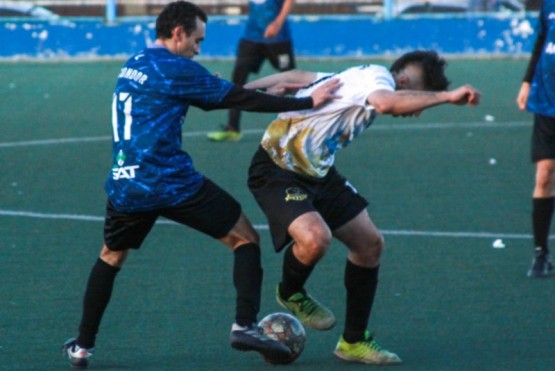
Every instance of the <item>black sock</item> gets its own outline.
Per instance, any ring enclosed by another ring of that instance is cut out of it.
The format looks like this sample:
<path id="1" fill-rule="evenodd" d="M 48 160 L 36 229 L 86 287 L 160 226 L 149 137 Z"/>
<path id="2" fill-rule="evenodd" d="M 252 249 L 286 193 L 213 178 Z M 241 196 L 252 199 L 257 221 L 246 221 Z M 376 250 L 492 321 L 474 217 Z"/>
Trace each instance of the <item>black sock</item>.
<path id="1" fill-rule="evenodd" d="M 367 329 L 369 319 L 378 283 L 379 266 L 374 268 L 367 268 L 355 265 L 347 259 L 345 270 L 344 282 L 347 293 L 345 328 L 343 335 L 344 339 L 349 343 L 353 343 L 364 340 L 364 334 Z"/>
<path id="2" fill-rule="evenodd" d="M 98 258 L 91 271 L 88 281 L 83 302 L 83 313 L 79 329 L 79 335 L 76 342 L 80 346 L 86 348 L 91 348 L 95 346 L 95 341 L 103 314 L 110 300 L 115 278 L 120 269 L 110 265 Z"/>
<path id="3" fill-rule="evenodd" d="M 279 286 L 279 293 L 282 298 L 287 299 L 294 294 L 298 292 L 304 292 L 304 286 L 314 267 L 314 265 L 310 266 L 305 265 L 296 258 L 293 253 L 293 247 L 292 245 L 285 251 L 283 263 L 282 280 Z"/>
<path id="4" fill-rule="evenodd" d="M 261 264 L 261 255 L 259 245 L 252 243 L 238 246 L 234 251 L 233 281 L 237 293 L 236 302 L 236 323 L 241 326 L 246 326 L 256 322 L 258 313 L 260 309 L 262 280 L 263 278 L 263 270 Z"/>
<path id="5" fill-rule="evenodd" d="M 547 253 L 548 249 L 548 241 L 554 208 L 554 197 L 550 197 L 546 198 L 533 198 L 533 204 L 532 219 L 534 242 L 536 248 L 540 248 Z"/>

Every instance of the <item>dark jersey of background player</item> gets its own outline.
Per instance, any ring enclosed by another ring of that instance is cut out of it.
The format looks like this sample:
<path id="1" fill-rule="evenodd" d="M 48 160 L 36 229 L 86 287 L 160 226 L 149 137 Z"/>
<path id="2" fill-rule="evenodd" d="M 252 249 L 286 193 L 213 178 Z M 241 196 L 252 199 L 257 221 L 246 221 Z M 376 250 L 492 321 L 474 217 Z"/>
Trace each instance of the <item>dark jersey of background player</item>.
<path id="1" fill-rule="evenodd" d="M 243 39 L 254 42 L 267 43 L 287 42 L 291 41 L 291 32 L 289 23 L 286 17 L 277 34 L 271 37 L 265 37 L 266 27 L 273 22 L 282 10 L 284 6 L 285 0 L 270 0 L 262 1 L 258 1 L 249 1 L 249 15 L 246 26 L 245 31 L 243 35 Z"/>
<path id="2" fill-rule="evenodd" d="M 542 3 L 537 26 L 537 37 L 529 63 L 517 99 L 517 103 L 520 109 L 525 109 L 534 113 L 534 123 L 531 147 L 531 159 L 536 165 L 535 185 L 532 198 L 532 225 L 535 253 L 532 265 L 527 274 L 530 277 L 544 277 L 553 268 L 548 246 L 548 242 L 553 214 L 555 207 L 555 56 L 555 1 L 547 0 Z"/>
<path id="3" fill-rule="evenodd" d="M 537 32 L 537 37 L 531 57 L 523 81 L 530 83 L 531 87 L 526 106 L 527 110 L 537 114 L 551 117 L 555 117 L 555 1 L 548 0 L 543 2 L 538 21 Z"/>

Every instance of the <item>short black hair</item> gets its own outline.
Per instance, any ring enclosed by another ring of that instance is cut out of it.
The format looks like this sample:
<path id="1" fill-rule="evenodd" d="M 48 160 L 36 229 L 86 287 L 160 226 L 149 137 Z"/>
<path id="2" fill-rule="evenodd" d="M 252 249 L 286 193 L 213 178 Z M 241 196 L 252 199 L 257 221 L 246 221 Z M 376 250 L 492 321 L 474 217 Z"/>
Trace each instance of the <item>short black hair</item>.
<path id="1" fill-rule="evenodd" d="M 162 11 L 156 19 L 156 38 L 162 38 L 166 39 L 171 38 L 173 29 L 178 26 L 182 26 L 184 30 L 188 35 L 196 30 L 196 22 L 197 18 L 206 23 L 207 21 L 207 15 L 201 8 L 194 4 L 186 1 L 176 1 L 168 4 Z"/>
<path id="2" fill-rule="evenodd" d="M 439 56 L 437 52 L 430 50 L 416 50 L 403 55 L 393 63 L 390 69 L 391 73 L 400 73 L 406 66 L 413 64 L 419 65 L 422 69 L 423 73 L 423 80 L 426 90 L 435 91 L 443 91 L 447 89 L 450 82 L 445 75 L 445 70 L 447 63 L 444 59 Z"/>

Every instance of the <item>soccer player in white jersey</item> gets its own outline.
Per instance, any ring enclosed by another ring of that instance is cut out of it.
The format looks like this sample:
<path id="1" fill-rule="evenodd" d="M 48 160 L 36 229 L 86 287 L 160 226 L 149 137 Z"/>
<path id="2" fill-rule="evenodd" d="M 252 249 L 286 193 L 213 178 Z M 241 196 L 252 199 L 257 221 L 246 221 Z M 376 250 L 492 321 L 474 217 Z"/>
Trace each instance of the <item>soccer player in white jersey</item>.
<path id="1" fill-rule="evenodd" d="M 260 79 L 247 84 L 247 88 L 270 88 L 283 83 L 306 84 L 297 92 L 296 97 L 303 97 L 331 78 L 339 79 L 342 85 L 335 93 L 341 97 L 319 108 L 279 114 L 269 125 L 253 158 L 249 171 L 248 185 L 268 220 L 275 251 L 285 250 L 281 280 L 276 290 L 277 301 L 301 320 L 306 326 L 319 330 L 330 330 L 337 322 L 332 312 L 307 293 L 305 285 L 313 269 L 329 248 L 333 236 L 348 248 L 345 270 L 346 304 L 345 325 L 334 354 L 344 360 L 369 364 L 397 364 L 402 362 L 397 355 L 380 347 L 367 329 L 378 281 L 378 272 L 385 241 L 366 211 L 368 203 L 334 166 L 335 154 L 369 127 L 378 115 L 417 116 L 425 109 L 447 103 L 458 105 L 478 105 L 481 94 L 469 84 L 447 92 L 448 81 L 444 73 L 446 62 L 433 51 L 415 51 L 404 55 L 394 62 L 390 70 L 378 65 L 365 65 L 353 67 L 338 73 L 318 73 L 294 70 Z"/>

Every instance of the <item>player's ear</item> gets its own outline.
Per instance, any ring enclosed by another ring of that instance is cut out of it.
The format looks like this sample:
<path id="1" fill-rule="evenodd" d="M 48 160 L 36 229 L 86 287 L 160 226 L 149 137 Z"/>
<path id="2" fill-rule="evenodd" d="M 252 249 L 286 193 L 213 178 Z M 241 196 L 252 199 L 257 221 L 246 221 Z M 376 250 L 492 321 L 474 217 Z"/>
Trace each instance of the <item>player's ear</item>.
<path id="1" fill-rule="evenodd" d="M 184 36 L 186 36 L 186 34 L 182 26 L 176 26 L 172 31 L 172 38 L 179 40 Z"/>

